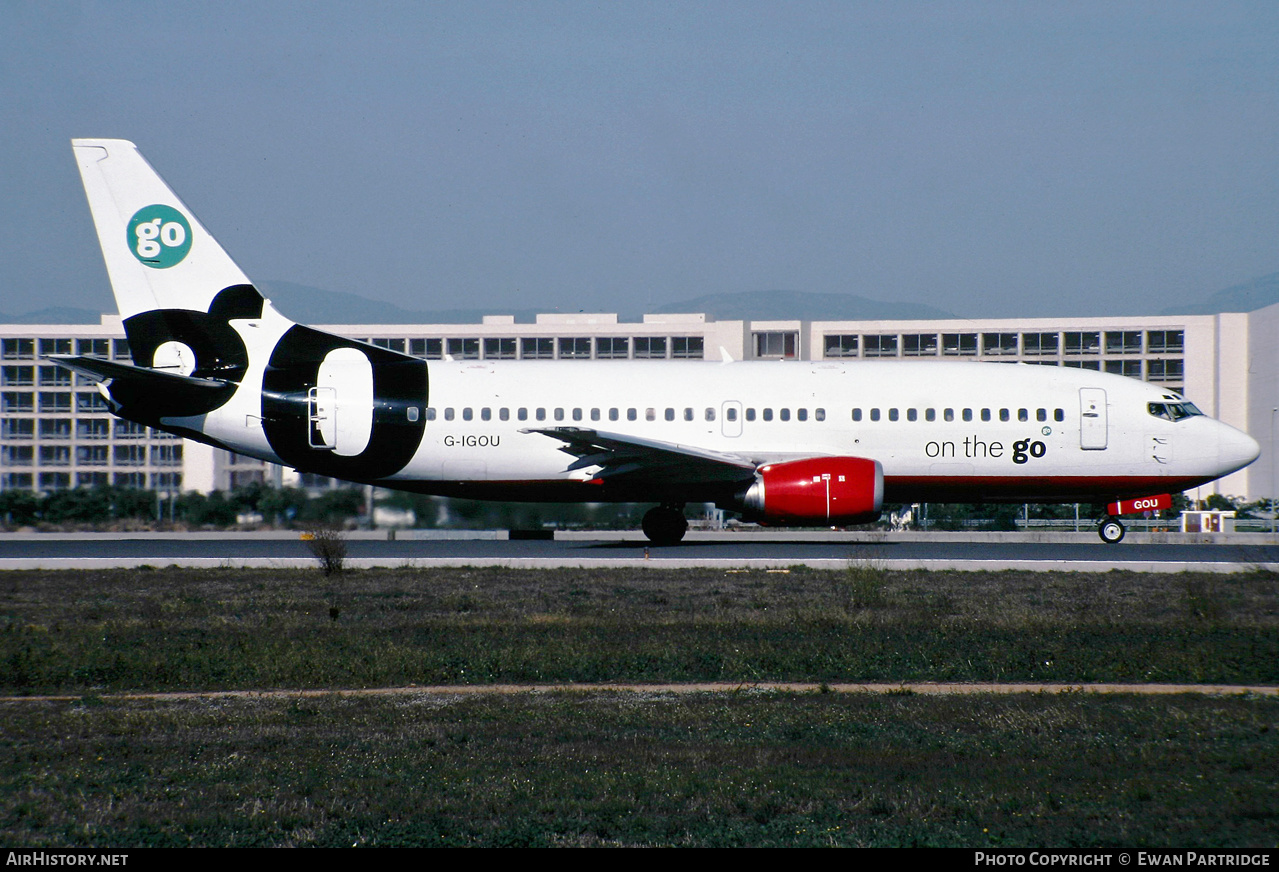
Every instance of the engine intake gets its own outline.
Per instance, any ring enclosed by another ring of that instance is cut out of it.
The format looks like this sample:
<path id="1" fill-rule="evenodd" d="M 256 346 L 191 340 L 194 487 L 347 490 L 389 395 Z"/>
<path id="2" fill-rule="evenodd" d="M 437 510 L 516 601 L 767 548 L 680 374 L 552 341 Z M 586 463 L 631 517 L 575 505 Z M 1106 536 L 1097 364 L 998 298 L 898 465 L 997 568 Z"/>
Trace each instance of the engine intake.
<path id="1" fill-rule="evenodd" d="M 855 457 L 818 457 L 767 464 L 757 469 L 755 482 L 739 497 L 747 519 L 769 525 L 843 525 L 873 522 L 880 516 L 883 496 L 883 470 L 879 461 Z"/>

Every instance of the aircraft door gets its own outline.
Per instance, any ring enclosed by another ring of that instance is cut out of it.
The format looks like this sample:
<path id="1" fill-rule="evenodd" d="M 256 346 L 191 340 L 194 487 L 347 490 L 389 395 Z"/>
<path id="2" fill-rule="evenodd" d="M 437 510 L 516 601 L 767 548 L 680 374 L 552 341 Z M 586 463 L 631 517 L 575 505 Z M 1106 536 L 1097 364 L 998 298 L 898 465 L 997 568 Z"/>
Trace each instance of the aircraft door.
<path id="1" fill-rule="evenodd" d="M 727 401 L 722 404 L 721 412 L 722 432 L 725 437 L 740 437 L 743 430 L 742 420 L 743 416 L 741 401 Z"/>
<path id="2" fill-rule="evenodd" d="M 308 392 L 308 417 L 309 445 L 313 448 L 324 450 L 332 450 L 336 443 L 336 389 L 329 387 L 311 387 Z"/>
<path id="3" fill-rule="evenodd" d="M 332 350 L 325 357 L 318 370 L 317 385 L 308 390 L 308 408 L 310 443 L 312 447 L 331 451 L 340 456 L 357 456 L 367 448 L 372 434 L 373 412 L 373 370 L 370 360 L 358 349 L 344 347 Z"/>
<path id="4" fill-rule="evenodd" d="M 1107 400 L 1105 390 L 1098 388 L 1080 388 L 1080 447 L 1084 450 L 1103 450 L 1107 448 L 1108 440 Z"/>

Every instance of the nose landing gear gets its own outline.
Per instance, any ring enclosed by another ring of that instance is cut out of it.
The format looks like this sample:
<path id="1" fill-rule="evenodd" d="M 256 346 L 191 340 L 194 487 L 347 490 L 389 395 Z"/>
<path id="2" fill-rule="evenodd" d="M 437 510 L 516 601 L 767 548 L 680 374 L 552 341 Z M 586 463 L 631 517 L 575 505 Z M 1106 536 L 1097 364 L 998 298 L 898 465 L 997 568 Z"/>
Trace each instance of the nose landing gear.
<path id="1" fill-rule="evenodd" d="M 1098 533 L 1103 542 L 1109 544 L 1113 544 L 1117 543 L 1123 539 L 1126 531 L 1124 526 L 1118 518 L 1112 517 L 1107 517 L 1100 524 L 1098 528 Z"/>
<path id="2" fill-rule="evenodd" d="M 683 505 L 663 505 L 649 510 L 645 515 L 642 522 L 643 532 L 653 544 L 658 546 L 678 544 L 683 538 L 687 530 L 688 525 L 683 513 Z"/>

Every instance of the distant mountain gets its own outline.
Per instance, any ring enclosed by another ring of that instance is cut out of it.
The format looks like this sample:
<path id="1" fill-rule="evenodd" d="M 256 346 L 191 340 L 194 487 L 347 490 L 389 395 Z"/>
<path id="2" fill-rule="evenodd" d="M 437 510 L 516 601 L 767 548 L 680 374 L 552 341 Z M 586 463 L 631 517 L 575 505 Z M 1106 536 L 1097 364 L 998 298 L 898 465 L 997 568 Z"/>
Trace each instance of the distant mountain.
<path id="1" fill-rule="evenodd" d="M 426 310 L 409 310 L 387 302 L 371 300 L 354 294 L 330 291 L 286 281 L 272 280 L 256 283 L 263 294 L 270 299 L 280 312 L 293 320 L 308 324 L 366 324 L 479 323 L 484 315 L 499 314 L 514 315 L 518 321 L 533 322 L 538 309 L 512 310 L 474 309 Z"/>
<path id="2" fill-rule="evenodd" d="M 622 320 L 638 321 L 643 314 L 704 313 L 716 320 L 934 320 L 961 317 L 952 313 L 922 304 L 873 300 L 849 294 L 830 294 L 775 290 L 707 295 L 638 311 L 617 307 Z M 523 309 L 491 308 L 432 310 L 410 310 L 388 302 L 372 300 L 350 293 L 335 292 L 291 282 L 276 280 L 257 283 L 285 316 L 306 324 L 479 324 L 485 315 L 513 315 L 518 323 L 532 323 L 539 312 L 558 311 L 544 307 Z M 1254 311 L 1279 302 L 1279 273 L 1273 273 L 1214 293 L 1198 302 L 1165 308 L 1161 315 L 1191 315 Z M 0 324 L 99 324 L 100 315 L 98 311 L 67 307 L 51 307 L 16 315 L 0 313 Z"/>
<path id="3" fill-rule="evenodd" d="M 683 302 L 668 304 L 654 309 L 653 313 L 705 313 L 717 320 L 876 320 L 951 319 L 958 317 L 952 313 L 922 304 L 878 301 L 849 294 L 830 294 L 776 290 L 707 295 Z"/>
<path id="4" fill-rule="evenodd" d="M 50 307 L 18 315 L 11 315 L 0 313 L 0 323 L 24 324 L 99 324 L 101 317 L 98 311 L 67 307 Z"/>
<path id="5" fill-rule="evenodd" d="M 1202 302 L 1171 307 L 1159 313 L 1165 315 L 1193 315 L 1216 314 L 1226 312 L 1251 312 L 1279 302 L 1279 273 L 1273 273 L 1217 292 L 1206 298 Z"/>
<path id="6" fill-rule="evenodd" d="M 795 291 L 766 291 L 709 295 L 652 308 L 644 312 L 621 309 L 618 313 L 622 319 L 637 321 L 646 313 L 705 313 L 716 320 L 869 320 L 955 318 L 952 313 L 921 304 L 876 301 L 852 295 L 811 293 Z M 261 289 L 285 315 L 307 323 L 330 324 L 479 323 L 484 315 L 501 314 L 514 316 L 519 323 L 532 323 L 539 312 L 547 312 L 547 308 L 513 309 L 492 309 L 408 310 L 390 303 L 369 300 L 354 294 L 334 292 L 284 281 L 259 282 Z"/>

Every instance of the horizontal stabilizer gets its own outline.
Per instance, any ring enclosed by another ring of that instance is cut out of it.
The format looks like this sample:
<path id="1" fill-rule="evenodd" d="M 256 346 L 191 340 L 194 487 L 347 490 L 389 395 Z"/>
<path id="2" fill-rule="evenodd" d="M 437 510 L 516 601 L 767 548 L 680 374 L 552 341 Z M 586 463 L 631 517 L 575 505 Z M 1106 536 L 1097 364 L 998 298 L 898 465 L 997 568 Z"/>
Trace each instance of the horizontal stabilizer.
<path id="1" fill-rule="evenodd" d="M 150 410 L 162 398 L 165 417 L 178 417 L 201 414 L 222 403 L 237 388 L 234 383 L 219 380 L 194 377 L 91 357 L 69 356 L 49 356 L 50 361 L 65 368 L 97 380 L 103 392 L 115 406 L 114 411 L 128 411 L 127 416 L 136 420 L 159 421 L 159 412 Z"/>

